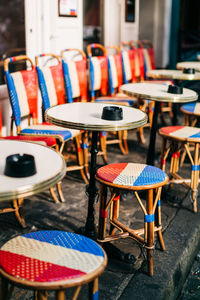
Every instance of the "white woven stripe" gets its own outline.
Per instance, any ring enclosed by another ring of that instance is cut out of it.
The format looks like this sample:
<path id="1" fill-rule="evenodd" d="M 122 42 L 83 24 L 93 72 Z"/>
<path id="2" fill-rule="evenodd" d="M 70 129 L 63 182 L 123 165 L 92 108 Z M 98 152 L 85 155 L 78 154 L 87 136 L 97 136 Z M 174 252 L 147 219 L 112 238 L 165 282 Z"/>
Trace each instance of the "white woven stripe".
<path id="1" fill-rule="evenodd" d="M 92 61 L 94 69 L 94 89 L 95 91 L 100 89 L 101 85 L 101 70 L 100 63 L 97 57 L 92 57 Z"/>
<path id="2" fill-rule="evenodd" d="M 123 51 L 122 54 L 123 56 L 124 66 L 126 77 L 126 78 L 128 81 L 132 79 L 132 75 L 131 71 L 130 62 L 129 58 L 128 53 L 127 51 Z"/>
<path id="3" fill-rule="evenodd" d="M 200 114 L 200 103 L 196 103 L 195 106 L 194 113 L 199 114 Z"/>
<path id="4" fill-rule="evenodd" d="M 121 173 L 113 182 L 115 184 L 122 185 L 133 186 L 134 183 L 140 175 L 146 166 L 145 164 L 128 164 L 124 170 Z"/>
<path id="5" fill-rule="evenodd" d="M 151 62 L 148 51 L 146 50 L 148 49 L 143 49 L 144 58 L 146 63 L 146 66 L 147 70 L 145 71 L 149 72 L 148 71 L 152 70 Z"/>
<path id="6" fill-rule="evenodd" d="M 30 258 L 37 259 L 46 262 L 69 268 L 76 269 L 74 270 L 79 270 L 86 273 L 90 273 L 97 269 L 104 261 L 104 257 L 95 255 L 90 253 L 77 251 L 78 250 L 71 249 L 56 245 L 53 245 L 49 243 L 37 241 L 37 240 L 27 238 L 20 236 L 7 242 L 1 249 L 13 253 L 26 256 Z"/>
<path id="7" fill-rule="evenodd" d="M 135 73 L 136 77 L 139 77 L 140 75 L 140 67 L 139 58 L 136 52 L 135 57 Z"/>
<path id="8" fill-rule="evenodd" d="M 42 68 L 42 71 L 44 75 L 44 77 L 46 84 L 48 94 L 50 103 L 50 107 L 51 106 L 57 105 L 57 97 L 54 83 L 53 78 L 51 72 L 51 71 L 48 67 L 44 68 L 46 67 Z"/>
<path id="9" fill-rule="evenodd" d="M 14 81 L 14 83 L 16 90 L 18 98 L 21 113 L 21 117 L 23 117 L 29 115 L 30 112 L 29 109 L 27 96 L 24 84 L 22 76 L 20 72 L 14 72 L 16 73 L 12 73 L 12 77 Z"/>
<path id="10" fill-rule="evenodd" d="M 80 92 L 78 76 L 76 67 L 75 62 L 71 61 L 73 62 L 69 62 L 67 63 L 68 65 L 69 73 L 71 82 L 72 90 L 72 95 L 73 93 L 72 97 L 75 98 L 80 96 Z"/>
<path id="11" fill-rule="evenodd" d="M 28 128 L 36 130 L 49 130 L 62 131 L 66 131 L 66 130 L 71 132 L 72 133 L 72 137 L 76 136 L 81 133 L 80 132 L 79 130 L 78 130 L 66 128 L 58 126 L 50 125 L 51 126 L 45 125 L 30 125 Z"/>
<path id="12" fill-rule="evenodd" d="M 111 73 L 113 85 L 114 88 L 117 88 L 118 86 L 117 70 L 116 67 L 114 58 L 111 54 L 108 58 L 110 63 L 111 69 Z"/>
<path id="13" fill-rule="evenodd" d="M 193 127 L 184 127 L 174 132 L 170 133 L 170 136 L 185 138 L 189 138 L 191 136 L 200 132 L 200 129 Z"/>

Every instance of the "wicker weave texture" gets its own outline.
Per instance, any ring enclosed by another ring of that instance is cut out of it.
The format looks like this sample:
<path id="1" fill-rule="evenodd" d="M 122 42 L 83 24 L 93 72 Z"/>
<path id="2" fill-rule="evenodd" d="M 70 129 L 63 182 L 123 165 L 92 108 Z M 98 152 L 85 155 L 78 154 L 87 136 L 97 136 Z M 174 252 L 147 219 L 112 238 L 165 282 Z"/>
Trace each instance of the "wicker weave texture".
<path id="1" fill-rule="evenodd" d="M 66 280 L 79 277 L 90 273 L 98 269 L 105 260 L 102 249 L 93 241 L 83 236 L 71 233 L 60 231 L 39 231 L 22 235 L 12 239 L 3 246 L 0 251 L 0 264 L 4 271 L 13 276 L 35 282 L 49 282 L 62 280 Z"/>

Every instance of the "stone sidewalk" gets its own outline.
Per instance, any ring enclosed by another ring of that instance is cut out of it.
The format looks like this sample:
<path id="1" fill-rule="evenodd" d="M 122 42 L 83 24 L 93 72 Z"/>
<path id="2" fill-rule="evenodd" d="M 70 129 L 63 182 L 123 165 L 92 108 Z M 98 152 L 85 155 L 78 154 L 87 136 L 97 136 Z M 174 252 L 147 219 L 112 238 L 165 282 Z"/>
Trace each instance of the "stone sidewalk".
<path id="1" fill-rule="evenodd" d="M 183 186 L 175 185 L 172 189 L 170 196 L 178 196 L 183 199 L 182 203 L 178 205 L 171 202 L 169 197 L 165 197 L 165 193 L 163 193 L 162 202 L 162 219 L 164 239 L 167 251 L 163 252 L 156 246 L 154 253 L 154 276 L 150 278 L 147 274 L 147 267 L 145 259 L 145 253 L 137 243 L 130 239 L 125 239 L 114 243 L 121 249 L 133 253 L 136 258 L 136 262 L 132 266 L 123 264 L 114 258 L 109 258 L 109 262 L 107 267 L 100 279 L 100 300 L 110 299 L 108 300 L 157 299 L 176 299 L 180 293 L 195 256 L 198 251 L 200 242 L 200 219 L 199 214 L 192 213 L 192 205 L 190 199 L 190 194 Z M 76 232 L 80 227 L 84 226 L 87 212 L 87 198 L 85 192 L 85 185 L 82 181 L 78 173 L 70 173 L 64 178 L 62 186 L 66 199 L 66 203 L 55 204 L 50 197 L 48 192 L 26 199 L 24 205 L 24 213 L 27 224 L 27 228 L 22 230 L 11 213 L 0 216 L 0 246 L 9 239 L 20 233 L 32 230 L 58 229 Z M 137 140 L 136 133 L 132 131 L 128 134 L 129 154 L 126 156 L 122 156 L 117 146 L 109 146 L 108 151 L 109 162 L 132 162 L 145 163 L 149 136 L 149 128 L 144 128 L 146 141 L 146 145 L 138 145 Z M 120 205 L 120 210 L 121 220 L 130 227 L 134 224 L 134 228 L 140 228 L 143 224 L 143 214 L 136 200 L 131 193 L 125 193 Z M 28 300 L 32 299 L 32 291 L 25 291 L 16 287 L 10 300 Z M 87 299 L 87 288 L 84 286 L 78 299 Z M 183 170 L 184 175 L 190 174 L 190 167 L 189 163 L 185 163 Z M 160 139 L 158 135 L 156 147 L 159 158 L 160 148 Z M 49 292 L 49 299 L 54 299 L 54 293 Z M 98 164 L 102 165 L 102 160 L 98 156 Z M 96 217 L 98 213 L 98 201 L 96 204 Z"/>

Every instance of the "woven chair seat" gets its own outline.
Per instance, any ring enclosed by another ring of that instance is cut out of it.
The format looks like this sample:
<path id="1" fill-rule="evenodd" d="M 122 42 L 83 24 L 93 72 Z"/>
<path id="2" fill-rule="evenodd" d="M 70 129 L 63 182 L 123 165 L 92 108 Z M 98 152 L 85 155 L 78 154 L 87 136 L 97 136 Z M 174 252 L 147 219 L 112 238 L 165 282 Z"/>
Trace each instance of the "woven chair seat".
<path id="1" fill-rule="evenodd" d="M 199 142 L 200 140 L 200 128 L 188 126 L 167 126 L 169 127 L 164 127 L 159 130 L 159 134 L 166 137 L 175 139 L 183 141 L 194 142 Z"/>
<path id="2" fill-rule="evenodd" d="M 117 163 L 115 164 L 110 164 L 102 167 L 98 169 L 97 173 L 97 177 L 115 186 L 121 186 L 125 189 L 139 189 L 141 186 L 143 189 L 152 187 L 157 184 L 161 185 L 165 184 L 167 179 L 167 175 L 160 169 L 156 167 L 150 166 L 145 164 L 129 163 Z"/>
<path id="3" fill-rule="evenodd" d="M 83 236 L 72 233 L 61 231 L 39 231 L 24 234 L 16 237 L 10 240 L 1 247 L 0 252 L 0 264 L 4 276 L 8 275 L 15 278 L 26 282 L 26 285 L 33 286 L 37 283 L 41 283 L 54 286 L 58 285 L 61 280 L 63 285 L 67 286 L 67 281 L 70 280 L 70 283 L 75 282 L 81 282 L 98 276 L 104 270 L 107 260 L 101 247 L 93 241 Z"/>
<path id="4" fill-rule="evenodd" d="M 28 141 L 35 142 L 46 145 L 47 146 L 51 147 L 55 145 L 56 145 L 56 138 L 52 137 L 45 137 L 47 138 L 43 137 L 29 136 L 6 136 L 8 137 L 3 137 L 3 139 L 13 140 Z"/>
<path id="5" fill-rule="evenodd" d="M 189 114 L 199 116 L 200 114 L 200 103 L 192 102 L 194 103 L 189 103 L 185 104 L 181 107 L 181 111 L 186 114 Z"/>
<path id="6" fill-rule="evenodd" d="M 25 135 L 34 135 L 51 136 L 56 137 L 63 141 L 66 141 L 78 135 L 81 132 L 78 130 L 70 129 L 66 129 L 63 127 L 51 125 L 40 124 L 38 125 L 32 125 L 27 128 L 23 129 L 20 133 L 20 134 Z"/>

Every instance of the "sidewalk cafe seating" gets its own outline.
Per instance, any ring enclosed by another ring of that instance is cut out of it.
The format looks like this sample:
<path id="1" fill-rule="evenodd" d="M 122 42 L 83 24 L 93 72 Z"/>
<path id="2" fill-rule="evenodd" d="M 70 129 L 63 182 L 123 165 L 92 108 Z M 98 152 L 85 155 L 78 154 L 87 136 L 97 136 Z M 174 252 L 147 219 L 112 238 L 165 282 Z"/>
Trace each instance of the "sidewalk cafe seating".
<path id="1" fill-rule="evenodd" d="M 1 292 L 1 299 L 6 299 L 10 293 L 9 286 L 10 281 L 14 285 L 27 290 L 32 290 L 34 294 L 33 299 L 44 300 L 48 300 L 48 291 L 55 291 L 55 300 L 65 300 L 65 289 L 75 288 L 73 300 L 77 299 L 82 286 L 89 283 L 89 299 L 99 300 L 98 282 L 98 278 L 103 272 L 107 263 L 107 256 L 101 247 L 95 242 L 83 236 L 68 232 L 52 230 L 49 231 L 39 231 L 27 233 L 17 236 L 6 242 L 0 249 L 0 272 L 2 277 Z"/>
<path id="2" fill-rule="evenodd" d="M 98 238 L 99 243 L 111 242 L 121 238 L 131 238 L 147 249 L 148 270 L 150 275 L 153 276 L 153 250 L 155 246 L 154 243 L 154 233 L 157 232 L 160 245 L 162 250 L 165 250 L 165 247 L 162 235 L 161 212 L 161 203 L 160 199 L 162 186 L 166 184 L 168 180 L 167 176 L 161 169 L 143 164 L 131 163 L 118 163 L 105 166 L 98 169 L 95 177 L 100 184 L 100 200 L 99 215 Z M 133 191 L 136 198 L 144 214 L 144 228 L 140 229 L 131 229 L 120 221 L 120 214 L 122 215 L 120 208 L 120 194 L 124 191 Z M 146 191 L 147 198 L 146 199 L 146 209 L 140 197 L 140 191 Z M 109 222 L 110 228 L 107 228 L 107 221 Z M 108 191 L 109 188 L 110 194 Z"/>
<path id="3" fill-rule="evenodd" d="M 199 179 L 199 168 L 200 160 L 199 155 L 200 133 L 200 129 L 196 127 L 184 126 L 167 126 L 169 127 L 164 127 L 159 130 L 159 134 L 160 134 L 163 140 L 162 144 L 161 159 L 161 167 L 165 172 L 166 166 L 166 160 L 171 153 L 170 168 L 169 172 L 170 180 L 170 186 L 174 183 L 181 184 L 187 188 L 191 189 L 191 196 L 193 203 L 193 210 L 196 214 L 197 210 L 197 202 Z M 191 167 L 191 177 L 188 179 L 184 178 L 177 173 L 180 171 L 179 165 L 180 161 L 180 157 L 181 151 L 186 151 L 190 161 Z M 189 148 L 189 143 L 194 145 L 192 149 Z"/>

